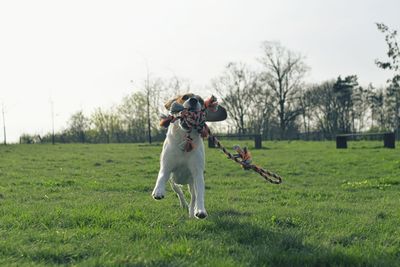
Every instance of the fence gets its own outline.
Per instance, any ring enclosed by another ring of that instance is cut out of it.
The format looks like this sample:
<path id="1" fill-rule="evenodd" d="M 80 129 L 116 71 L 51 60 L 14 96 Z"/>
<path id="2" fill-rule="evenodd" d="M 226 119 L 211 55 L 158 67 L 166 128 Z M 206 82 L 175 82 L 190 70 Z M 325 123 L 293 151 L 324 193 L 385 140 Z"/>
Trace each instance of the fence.
<path id="1" fill-rule="evenodd" d="M 250 139 L 254 139 L 254 145 L 255 149 L 261 149 L 262 147 L 262 136 L 258 134 L 240 135 L 234 135 L 231 134 L 227 135 L 213 135 L 216 137 L 220 139 L 232 139 L 239 140 Z M 212 138 L 210 136 L 208 139 L 208 147 L 211 148 L 215 148 L 215 143 L 214 143 Z"/>

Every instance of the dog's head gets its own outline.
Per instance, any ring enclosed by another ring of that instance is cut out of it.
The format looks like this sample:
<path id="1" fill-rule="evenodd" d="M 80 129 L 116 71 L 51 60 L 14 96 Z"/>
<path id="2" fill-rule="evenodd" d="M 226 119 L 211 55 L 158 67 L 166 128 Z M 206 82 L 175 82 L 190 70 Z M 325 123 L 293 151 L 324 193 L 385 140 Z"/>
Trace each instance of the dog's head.
<path id="1" fill-rule="evenodd" d="M 206 121 L 213 122 L 222 121 L 227 118 L 227 113 L 225 108 L 220 105 L 214 106 L 206 105 L 210 101 L 205 101 L 199 96 L 192 93 L 188 93 L 183 95 L 178 96 L 170 100 L 165 103 L 165 108 L 169 110 L 171 113 L 175 113 L 179 112 L 183 109 L 186 109 L 190 111 L 198 111 L 205 110 Z"/>

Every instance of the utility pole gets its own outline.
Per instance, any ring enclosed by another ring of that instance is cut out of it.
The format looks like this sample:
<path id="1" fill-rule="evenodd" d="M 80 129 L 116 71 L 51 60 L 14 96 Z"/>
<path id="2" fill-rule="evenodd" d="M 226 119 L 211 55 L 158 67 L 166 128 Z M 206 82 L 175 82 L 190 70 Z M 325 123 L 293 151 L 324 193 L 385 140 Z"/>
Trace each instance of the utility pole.
<path id="1" fill-rule="evenodd" d="M 4 104 L 3 102 L 2 104 L 2 113 L 3 123 L 4 139 L 4 145 L 5 145 L 7 144 L 6 139 L 6 130 L 5 119 Z"/>
<path id="2" fill-rule="evenodd" d="M 55 138 L 54 125 L 54 104 L 53 100 L 50 100 L 51 106 L 51 111 L 52 127 L 52 143 L 54 146 L 55 142 Z"/>

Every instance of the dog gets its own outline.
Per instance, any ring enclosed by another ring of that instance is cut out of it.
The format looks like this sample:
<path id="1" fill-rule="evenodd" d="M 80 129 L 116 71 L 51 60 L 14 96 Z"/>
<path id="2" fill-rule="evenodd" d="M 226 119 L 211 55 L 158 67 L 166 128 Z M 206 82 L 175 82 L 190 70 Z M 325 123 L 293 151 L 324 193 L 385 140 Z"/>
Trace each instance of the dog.
<path id="1" fill-rule="evenodd" d="M 202 136 L 205 130 L 205 121 L 209 121 L 213 122 L 226 120 L 227 116 L 226 109 L 216 103 L 216 98 L 212 97 L 205 101 L 200 96 L 190 93 L 173 98 L 165 104 L 165 108 L 170 112 L 169 120 L 166 126 L 168 129 L 161 154 L 160 159 L 160 168 L 155 186 L 151 196 L 156 200 L 160 200 L 164 198 L 166 184 L 169 180 L 173 190 L 177 195 L 179 199 L 181 207 L 188 210 L 190 219 L 195 217 L 199 219 L 203 219 L 207 217 L 207 213 L 204 202 L 205 186 L 204 178 L 205 160 L 205 154 Z M 186 201 L 180 185 L 188 185 L 191 198 L 189 205 Z M 192 115 L 190 120 L 182 116 L 173 117 L 174 114 L 183 114 L 183 113 Z"/>

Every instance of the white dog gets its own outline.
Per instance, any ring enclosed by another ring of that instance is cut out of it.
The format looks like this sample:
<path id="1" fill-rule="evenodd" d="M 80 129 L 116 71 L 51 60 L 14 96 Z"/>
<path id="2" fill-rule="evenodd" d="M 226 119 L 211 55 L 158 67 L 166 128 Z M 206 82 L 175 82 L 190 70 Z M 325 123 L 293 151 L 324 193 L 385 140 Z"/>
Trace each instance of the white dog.
<path id="1" fill-rule="evenodd" d="M 205 121 L 221 121 L 226 119 L 227 115 L 226 110 L 220 106 L 216 106 L 217 103 L 215 99 L 204 102 L 202 98 L 193 94 L 185 94 L 167 102 L 165 106 L 170 112 L 169 120 L 166 126 L 168 129 L 160 160 L 160 168 L 155 187 L 152 193 L 153 198 L 157 200 L 164 198 L 165 194 L 165 187 L 168 180 L 170 180 L 172 188 L 176 193 L 182 207 L 189 210 L 189 217 L 194 217 L 202 219 L 208 216 L 204 204 L 204 199 L 205 187 L 204 180 L 205 158 L 204 146 L 201 134 L 205 127 Z M 188 185 L 191 196 L 189 207 L 186 201 L 180 185 L 187 185 Z M 188 119 L 181 115 L 185 112 L 191 115 Z M 171 116 L 174 114 L 178 115 L 175 117 Z"/>

